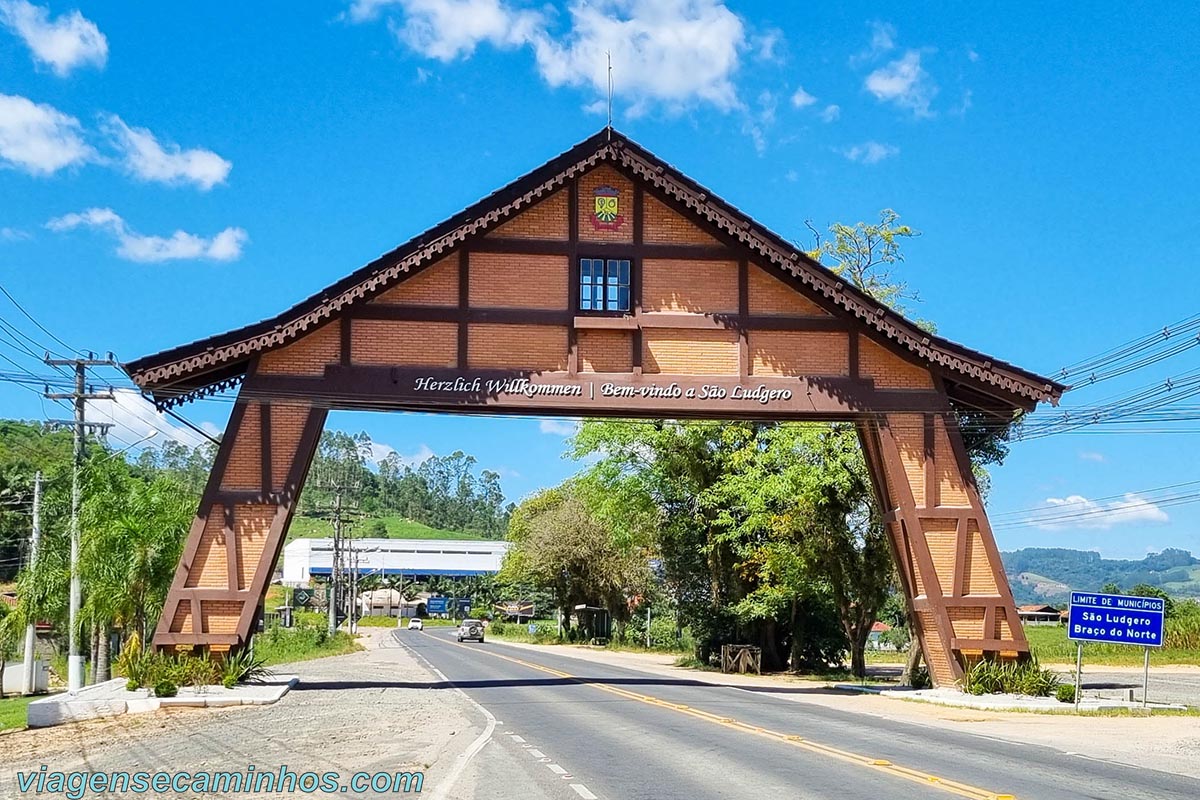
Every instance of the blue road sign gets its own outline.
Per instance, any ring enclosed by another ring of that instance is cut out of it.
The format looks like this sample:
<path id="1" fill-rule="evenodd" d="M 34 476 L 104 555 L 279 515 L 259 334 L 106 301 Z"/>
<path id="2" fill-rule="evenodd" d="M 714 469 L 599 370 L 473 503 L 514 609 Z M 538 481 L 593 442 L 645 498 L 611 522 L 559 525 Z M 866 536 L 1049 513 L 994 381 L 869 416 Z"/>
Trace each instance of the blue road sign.
<path id="1" fill-rule="evenodd" d="M 447 613 L 448 609 L 447 605 L 449 598 L 443 597 L 429 597 L 426 602 L 426 612 L 432 614 L 442 614 Z"/>
<path id="2" fill-rule="evenodd" d="M 1165 602 L 1162 598 L 1128 596 L 1094 593 L 1072 592 L 1068 621 L 1068 638 L 1072 640 L 1124 644 L 1148 647 L 1160 647 L 1164 645 Z"/>
<path id="3" fill-rule="evenodd" d="M 458 611 L 462 615 L 469 614 L 472 604 L 471 598 L 457 598 L 456 602 Z"/>

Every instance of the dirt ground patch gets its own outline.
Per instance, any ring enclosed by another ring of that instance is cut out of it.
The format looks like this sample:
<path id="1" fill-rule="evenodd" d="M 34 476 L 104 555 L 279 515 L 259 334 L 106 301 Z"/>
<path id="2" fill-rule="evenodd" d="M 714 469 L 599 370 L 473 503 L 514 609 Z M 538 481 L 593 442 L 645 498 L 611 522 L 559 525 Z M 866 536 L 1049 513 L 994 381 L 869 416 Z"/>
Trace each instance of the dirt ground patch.
<path id="1" fill-rule="evenodd" d="M 345 781 L 356 772 L 425 771 L 425 795 L 437 788 L 439 779 L 483 728 L 468 700 L 456 691 L 427 688 L 438 679 L 406 651 L 390 642 L 390 629 L 364 637 L 366 651 L 278 667 L 278 671 L 300 674 L 300 684 L 276 705 L 217 709 L 174 709 L 8 734 L 0 740 L 4 763 L 0 764 L 0 797 L 17 797 L 15 772 L 39 769 L 42 764 L 59 771 L 244 771 L 252 763 L 258 771 L 277 771 L 282 764 L 292 771 L 338 772 Z"/>

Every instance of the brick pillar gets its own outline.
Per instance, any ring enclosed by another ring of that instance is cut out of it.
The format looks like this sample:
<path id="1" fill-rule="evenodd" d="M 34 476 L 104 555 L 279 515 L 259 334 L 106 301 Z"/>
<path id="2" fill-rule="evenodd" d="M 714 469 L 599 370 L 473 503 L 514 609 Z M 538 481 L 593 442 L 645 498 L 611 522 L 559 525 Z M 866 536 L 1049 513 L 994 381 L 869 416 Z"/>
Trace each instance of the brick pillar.
<path id="1" fill-rule="evenodd" d="M 859 423 L 860 437 L 882 509 L 902 585 L 916 619 L 918 635 L 931 676 L 936 685 L 951 685 L 962 676 L 963 666 L 983 656 L 1014 659 L 1027 657 L 1029 648 L 1017 616 L 1013 597 L 953 414 L 948 412 L 927 414 L 913 413 L 888 414 L 882 420 Z"/>
<path id="2" fill-rule="evenodd" d="M 265 593 L 325 421 L 325 410 L 298 403 L 275 403 L 246 399 L 244 388 L 232 413 L 153 638 L 155 648 L 194 647 L 223 652 L 248 642 L 259 604 Z"/>

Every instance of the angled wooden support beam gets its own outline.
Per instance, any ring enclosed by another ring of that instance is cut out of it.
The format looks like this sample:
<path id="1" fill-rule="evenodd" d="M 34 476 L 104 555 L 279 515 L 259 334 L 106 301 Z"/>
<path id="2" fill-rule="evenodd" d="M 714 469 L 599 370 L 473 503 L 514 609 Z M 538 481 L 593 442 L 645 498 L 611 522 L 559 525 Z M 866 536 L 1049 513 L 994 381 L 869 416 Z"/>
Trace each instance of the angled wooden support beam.
<path id="1" fill-rule="evenodd" d="M 297 400 L 280 403 L 252 396 L 253 376 L 236 402 L 153 637 L 154 646 L 161 649 L 180 646 L 225 649 L 244 645 L 249 639 L 324 424 L 327 411 Z"/>

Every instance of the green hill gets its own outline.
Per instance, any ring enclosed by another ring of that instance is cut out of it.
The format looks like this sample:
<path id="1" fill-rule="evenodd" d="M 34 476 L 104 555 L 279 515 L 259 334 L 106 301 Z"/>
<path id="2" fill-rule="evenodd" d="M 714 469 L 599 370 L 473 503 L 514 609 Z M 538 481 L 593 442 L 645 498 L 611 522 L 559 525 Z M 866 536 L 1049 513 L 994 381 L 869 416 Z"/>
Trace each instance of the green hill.
<path id="1" fill-rule="evenodd" d="M 1070 590 L 1097 591 L 1111 582 L 1125 589 L 1143 583 L 1161 588 L 1174 596 L 1185 597 L 1200 597 L 1200 561 L 1188 551 L 1169 548 L 1160 553 L 1153 553 L 1140 560 L 1104 559 L 1099 553 L 1061 548 L 1027 548 L 1001 554 L 1018 604 L 1068 602 Z"/>
<path id="2" fill-rule="evenodd" d="M 466 533 L 433 528 L 411 520 L 395 516 L 385 516 L 377 520 L 369 519 L 358 520 L 347 527 L 348 534 L 357 537 L 377 537 L 377 533 L 373 528 L 376 521 L 382 522 L 386 528 L 386 538 L 431 539 L 480 539 L 484 537 Z M 298 515 L 293 519 L 288 536 L 288 540 L 299 538 L 327 538 L 333 535 L 332 523 L 326 519 Z"/>

